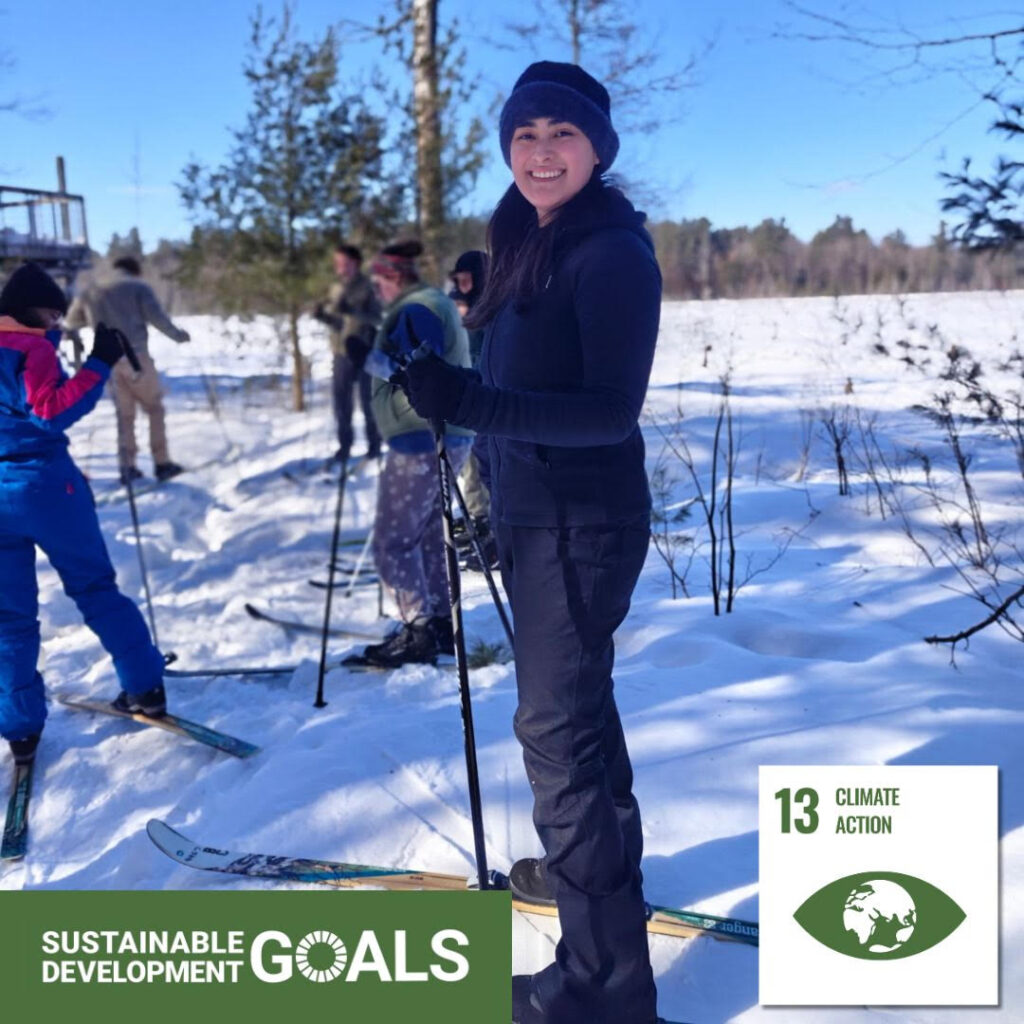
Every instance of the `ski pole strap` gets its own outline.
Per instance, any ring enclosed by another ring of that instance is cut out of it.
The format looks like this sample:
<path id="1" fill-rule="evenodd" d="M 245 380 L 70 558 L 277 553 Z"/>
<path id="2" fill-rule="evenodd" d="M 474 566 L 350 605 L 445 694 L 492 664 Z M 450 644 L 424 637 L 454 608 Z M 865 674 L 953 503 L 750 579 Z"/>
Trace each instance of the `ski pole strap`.
<path id="1" fill-rule="evenodd" d="M 126 358 L 134 371 L 137 373 L 142 373 L 142 366 L 134 349 L 126 335 L 119 328 L 113 328 L 113 332 L 121 344 Z"/>

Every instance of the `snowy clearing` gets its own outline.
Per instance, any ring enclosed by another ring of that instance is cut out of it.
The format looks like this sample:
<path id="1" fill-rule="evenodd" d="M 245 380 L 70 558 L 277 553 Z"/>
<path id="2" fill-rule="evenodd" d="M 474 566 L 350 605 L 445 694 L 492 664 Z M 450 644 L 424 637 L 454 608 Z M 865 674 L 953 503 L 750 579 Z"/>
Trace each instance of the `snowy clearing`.
<path id="1" fill-rule="evenodd" d="M 919 409 L 935 392 L 943 352 L 956 343 L 984 362 L 992 388 L 1019 389 L 1023 293 L 666 303 L 645 420 L 649 470 L 663 467 L 669 513 L 695 498 L 687 472 L 665 449 L 665 435 L 683 437 L 707 477 L 721 376 L 731 367 L 731 400 L 739 451 L 733 488 L 739 572 L 755 571 L 728 615 L 712 614 L 706 544 L 700 543 L 685 580 L 691 597 L 673 599 L 669 571 L 653 547 L 618 644 L 616 684 L 646 830 L 645 887 L 650 901 L 749 919 L 758 919 L 757 769 L 760 764 L 997 764 L 1001 766 L 1002 1008 L 764 1009 L 757 1007 L 757 950 L 712 940 L 651 939 L 663 1015 L 693 1021 L 902 1022 L 1024 1020 L 1024 647 L 995 627 L 978 634 L 951 666 L 949 647 L 926 645 L 922 636 L 966 627 L 986 614 L 947 562 L 930 564 L 897 515 L 880 516 L 871 476 L 852 458 L 849 497 L 837 494 L 837 470 L 820 412 L 852 427 L 871 423 L 881 451 L 925 452 L 942 480 L 951 468 L 939 423 Z M 263 746 L 256 758 L 241 762 L 169 734 L 52 705 L 37 767 L 28 858 L 0 869 L 0 889 L 172 889 L 261 885 L 177 867 L 148 841 L 144 824 L 154 816 L 204 843 L 238 849 L 474 875 L 457 683 L 452 673 L 416 666 L 386 675 L 329 672 L 324 709 L 313 709 L 319 640 L 250 619 L 247 600 L 318 626 L 325 596 L 307 581 L 325 576 L 336 489 L 317 467 L 333 450 L 327 339 L 311 320 L 302 327 L 312 370 L 309 412 L 290 413 L 286 369 L 270 323 L 186 316 L 189 346 L 154 337 L 151 350 L 167 384 L 171 457 L 191 467 L 227 455 L 137 499 L 160 643 L 178 654 L 177 668 L 303 663 L 290 678 L 168 679 L 171 710 Z M 489 864 L 499 869 L 539 850 L 530 819 L 531 799 L 511 725 L 516 692 L 512 666 L 492 665 L 471 674 Z M 109 663 L 43 559 L 40 574 L 46 679 L 51 695 L 113 697 L 117 688 Z M 1011 444 L 981 423 L 970 432 L 971 470 L 988 525 L 1009 548 L 1021 526 L 1022 478 Z M 72 452 L 102 498 L 115 483 L 114 413 L 107 399 L 73 430 Z M 100 518 L 123 588 L 142 603 L 142 585 L 127 502 L 101 503 Z M 514 916 L 515 971 L 540 969 L 554 952 L 553 922 Z M 469 640 L 501 641 L 502 632 L 481 575 L 464 577 Z M 926 549 L 940 516 L 921 491 L 921 462 L 899 466 L 909 519 Z M 369 466 L 350 483 L 346 499 L 344 534 L 355 538 L 372 523 L 376 470 Z M 335 601 L 334 621 L 379 631 L 376 587 Z M 677 532 L 699 532 L 702 515 L 694 504 Z M 329 650 L 335 660 L 353 645 L 335 639 Z"/>

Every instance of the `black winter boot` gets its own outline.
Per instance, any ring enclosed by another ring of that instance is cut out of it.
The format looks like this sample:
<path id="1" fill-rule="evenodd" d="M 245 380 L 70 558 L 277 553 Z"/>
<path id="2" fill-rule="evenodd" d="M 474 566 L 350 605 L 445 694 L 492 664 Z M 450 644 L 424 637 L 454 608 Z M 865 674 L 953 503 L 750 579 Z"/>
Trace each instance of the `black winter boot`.
<path id="1" fill-rule="evenodd" d="M 140 713 L 155 718 L 163 717 L 167 711 L 165 688 L 162 683 L 140 694 L 131 694 L 123 690 L 113 702 L 113 706 L 116 710 L 133 714 Z"/>
<path id="2" fill-rule="evenodd" d="M 509 886 L 514 896 L 526 902 L 540 905 L 555 906 L 556 902 L 548 885 L 541 860 L 536 858 L 522 858 L 515 862 L 509 872 Z"/>
<path id="3" fill-rule="evenodd" d="M 157 464 L 154 469 L 154 473 L 158 481 L 165 481 L 179 475 L 184 472 L 184 468 L 180 465 L 172 461 Z"/>
<path id="4" fill-rule="evenodd" d="M 364 665 L 381 668 L 396 668 L 409 663 L 435 663 L 439 650 L 428 620 L 417 620 L 412 623 L 404 624 L 395 634 L 378 644 L 367 645 L 361 655 L 354 655 L 344 659 L 343 664 Z"/>
<path id="5" fill-rule="evenodd" d="M 8 741 L 13 756 L 15 765 L 28 765 L 34 761 L 38 745 L 40 741 L 40 734 L 34 734 L 24 738 Z"/>

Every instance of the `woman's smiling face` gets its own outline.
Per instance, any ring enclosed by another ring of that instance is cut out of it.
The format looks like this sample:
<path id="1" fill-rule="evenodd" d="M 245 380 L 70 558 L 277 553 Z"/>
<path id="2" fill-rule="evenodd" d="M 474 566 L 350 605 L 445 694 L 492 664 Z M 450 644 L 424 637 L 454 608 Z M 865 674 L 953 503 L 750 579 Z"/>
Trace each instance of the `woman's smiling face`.
<path id="1" fill-rule="evenodd" d="M 575 196 L 588 182 L 598 161 L 594 148 L 585 134 L 573 124 L 548 118 L 539 118 L 516 127 L 509 150 L 514 181 L 524 198 L 536 209 L 541 225 L 547 223 L 553 211 Z"/>

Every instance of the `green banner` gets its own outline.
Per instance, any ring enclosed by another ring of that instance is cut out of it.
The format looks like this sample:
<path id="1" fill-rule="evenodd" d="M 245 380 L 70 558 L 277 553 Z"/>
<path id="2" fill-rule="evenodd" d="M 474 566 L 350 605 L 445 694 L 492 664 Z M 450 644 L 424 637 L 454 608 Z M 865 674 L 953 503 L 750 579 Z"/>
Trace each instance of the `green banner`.
<path id="1" fill-rule="evenodd" d="M 9 1020 L 20 1010 L 46 1021 L 68 1014 L 77 1019 L 145 1020 L 146 1024 L 225 1018 L 236 1024 L 289 1023 L 315 1011 L 337 1021 L 443 1021 L 447 1024 L 508 1024 L 510 1017 L 511 929 L 510 893 L 244 891 L 131 891 L 0 892 L 0 991 Z"/>

